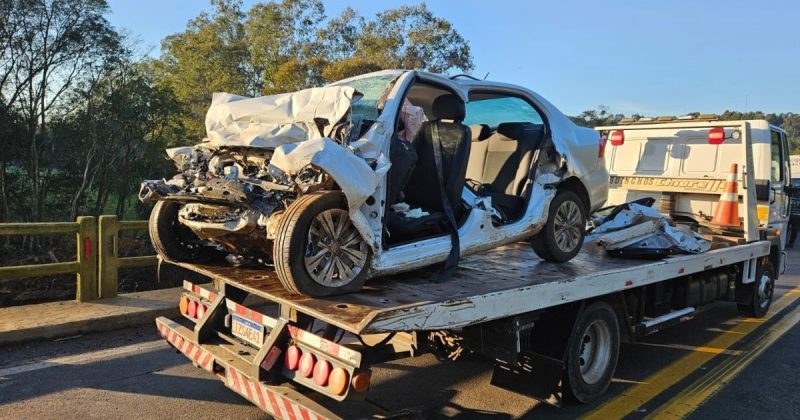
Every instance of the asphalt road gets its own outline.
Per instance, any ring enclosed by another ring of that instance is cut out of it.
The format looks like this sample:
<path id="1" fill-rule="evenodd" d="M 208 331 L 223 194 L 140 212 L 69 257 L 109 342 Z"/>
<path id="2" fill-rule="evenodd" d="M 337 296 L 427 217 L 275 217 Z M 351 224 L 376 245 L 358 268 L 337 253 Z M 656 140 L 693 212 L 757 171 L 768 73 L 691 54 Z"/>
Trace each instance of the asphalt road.
<path id="1" fill-rule="evenodd" d="M 362 417 L 405 409 L 417 409 L 427 418 L 575 418 L 589 415 L 600 418 L 691 417 L 800 419 L 800 289 L 794 290 L 800 283 L 800 252 L 790 254 L 787 272 L 780 278 L 776 291 L 776 306 L 784 308 L 763 322 L 739 318 L 734 303 L 717 303 L 706 308 L 696 319 L 651 336 L 639 344 L 623 345 L 615 380 L 603 400 L 590 405 L 572 405 L 559 409 L 538 403 L 534 400 L 490 385 L 491 362 L 477 357 L 466 357 L 456 362 L 439 363 L 432 355 L 381 364 L 374 372 L 372 388 L 366 402 L 327 405 L 346 418 Z M 236 418 L 241 419 L 264 418 L 262 412 L 203 371 L 197 369 L 159 339 L 153 325 L 143 327 L 0 349 L 0 418 L 170 418 Z"/>

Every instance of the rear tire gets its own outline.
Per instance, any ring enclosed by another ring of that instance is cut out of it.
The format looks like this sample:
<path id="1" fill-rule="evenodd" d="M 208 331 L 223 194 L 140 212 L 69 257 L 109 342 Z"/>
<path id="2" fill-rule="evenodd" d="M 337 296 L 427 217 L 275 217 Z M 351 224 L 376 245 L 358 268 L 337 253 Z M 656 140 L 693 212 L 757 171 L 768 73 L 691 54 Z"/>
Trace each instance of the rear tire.
<path id="1" fill-rule="evenodd" d="M 315 297 L 319 297 L 360 291 L 366 280 L 371 257 L 371 250 L 349 218 L 344 194 L 337 191 L 329 191 L 303 195 L 288 206 L 279 223 L 277 236 L 274 242 L 273 255 L 276 272 L 283 286 L 290 292 Z"/>
<path id="2" fill-rule="evenodd" d="M 157 253 L 165 259 L 182 262 L 204 262 L 209 260 L 212 256 L 213 251 L 202 244 L 200 239 L 187 227 L 181 224 L 178 219 L 178 213 L 183 203 L 171 201 L 158 201 L 153 208 L 150 215 L 148 227 L 149 235 L 153 246 Z"/>
<path id="3" fill-rule="evenodd" d="M 565 397 L 570 400 L 582 403 L 589 403 L 600 397 L 608 388 L 616 368 L 620 345 L 620 331 L 617 315 L 613 308 L 606 302 L 598 301 L 587 306 L 577 320 L 567 348 L 568 354 L 566 368 L 564 374 L 563 389 Z"/>
<path id="4" fill-rule="evenodd" d="M 569 261 L 577 255 L 582 246 L 585 234 L 586 218 L 586 213 L 583 202 L 577 194 L 569 190 L 559 190 L 551 202 L 548 211 L 548 218 L 542 230 L 535 236 L 531 238 L 530 243 L 535 253 L 541 258 L 548 261 L 561 262 Z"/>
<path id="5" fill-rule="evenodd" d="M 761 265 L 757 271 L 755 281 L 751 284 L 739 286 L 746 288 L 742 301 L 737 304 L 739 313 L 745 316 L 759 318 L 765 316 L 770 308 L 774 293 L 775 275 L 775 270 L 772 263 L 768 262 Z"/>

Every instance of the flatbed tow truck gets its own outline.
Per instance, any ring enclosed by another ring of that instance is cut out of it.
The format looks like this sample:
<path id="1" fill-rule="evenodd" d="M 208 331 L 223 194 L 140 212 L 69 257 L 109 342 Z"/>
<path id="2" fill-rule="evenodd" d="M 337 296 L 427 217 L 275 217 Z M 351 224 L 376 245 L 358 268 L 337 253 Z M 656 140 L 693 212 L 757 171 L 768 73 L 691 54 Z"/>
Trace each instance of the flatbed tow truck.
<path id="1" fill-rule="evenodd" d="M 518 243 L 463 258 L 450 280 L 432 284 L 434 268 L 372 280 L 362 292 L 325 298 L 312 298 L 288 293 L 273 273 L 267 270 L 161 261 L 160 270 L 177 271 L 185 280 L 180 306 L 183 316 L 178 322 L 160 316 L 155 322 L 162 336 L 196 365 L 217 376 L 227 386 L 275 418 L 341 418 L 335 414 L 337 401 L 363 399 L 369 390 L 371 366 L 385 361 L 432 352 L 451 357 L 466 348 L 494 360 L 493 384 L 559 406 L 564 398 L 590 403 L 605 391 L 615 370 L 621 341 L 631 341 L 692 317 L 696 307 L 719 299 L 738 303 L 740 312 L 756 315 L 770 306 L 778 266 L 782 261 L 780 233 L 759 225 L 753 167 L 749 122 L 679 122 L 679 126 L 704 131 L 717 126 L 738 130 L 743 170 L 739 177 L 743 226 L 735 236 L 713 235 L 712 250 L 701 254 L 672 256 L 658 260 L 610 258 L 597 244 L 585 244 L 580 254 L 568 263 L 548 263 L 537 258 L 528 243 Z M 650 126 L 625 126 L 623 130 L 642 130 Z"/>

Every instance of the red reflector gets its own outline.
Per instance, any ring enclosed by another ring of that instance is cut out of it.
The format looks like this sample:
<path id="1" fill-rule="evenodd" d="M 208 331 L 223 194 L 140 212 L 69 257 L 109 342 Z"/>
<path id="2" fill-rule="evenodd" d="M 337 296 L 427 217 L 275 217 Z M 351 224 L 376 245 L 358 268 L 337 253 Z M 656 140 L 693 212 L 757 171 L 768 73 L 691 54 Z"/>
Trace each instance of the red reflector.
<path id="1" fill-rule="evenodd" d="M 328 361 L 322 360 L 316 364 L 313 373 L 313 379 L 316 384 L 320 386 L 326 386 L 332 369 L 331 365 Z"/>
<path id="2" fill-rule="evenodd" d="M 619 130 L 612 132 L 610 136 L 610 141 L 613 146 L 619 146 L 623 144 L 624 142 L 624 131 L 620 130 Z"/>
<path id="3" fill-rule="evenodd" d="M 316 363 L 315 357 L 311 352 L 305 352 L 300 359 L 299 368 L 299 373 L 306 378 L 311 377 L 314 369 L 315 361 Z"/>
<path id="4" fill-rule="evenodd" d="M 190 318 L 195 318 L 197 314 L 197 303 L 193 300 L 190 299 L 188 304 L 188 308 L 187 312 Z"/>
<path id="5" fill-rule="evenodd" d="M 725 133 L 724 128 L 720 127 L 715 127 L 710 129 L 708 135 L 708 140 L 709 144 L 713 144 L 717 145 L 723 143 L 725 139 Z"/>
<path id="6" fill-rule="evenodd" d="M 84 254 L 87 259 L 90 255 L 91 247 L 91 243 L 89 238 L 86 238 L 84 244 Z"/>
<path id="7" fill-rule="evenodd" d="M 300 360 L 302 353 L 297 346 L 292 345 L 288 347 L 285 357 L 284 362 L 287 369 L 292 370 L 298 370 Z"/>

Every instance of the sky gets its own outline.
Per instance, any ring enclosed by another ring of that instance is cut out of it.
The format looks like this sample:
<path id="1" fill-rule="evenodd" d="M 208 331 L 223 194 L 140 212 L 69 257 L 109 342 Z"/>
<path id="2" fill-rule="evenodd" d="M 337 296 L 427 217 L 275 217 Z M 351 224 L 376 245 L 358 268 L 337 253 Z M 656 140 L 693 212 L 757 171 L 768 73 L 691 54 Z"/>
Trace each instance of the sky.
<path id="1" fill-rule="evenodd" d="M 800 112 L 800 30 L 795 29 L 800 21 L 800 3 L 796 0 L 764 0 L 757 2 L 741 0 L 614 0 L 592 1 L 564 0 L 550 1 L 528 0 L 428 0 L 427 5 L 434 14 L 450 21 L 470 44 L 475 66 L 472 75 L 525 86 L 542 95 L 566 113 L 572 115 L 603 105 L 615 113 L 654 115 L 681 115 L 689 112 L 720 113 L 725 110 L 777 112 Z M 211 6 L 204 0 L 109 0 L 111 13 L 108 17 L 112 24 L 141 40 L 143 49 L 152 46 L 151 55 L 158 56 L 162 37 L 185 29 L 187 21 Z M 366 16 L 404 4 L 416 4 L 416 0 L 332 0 L 324 1 L 327 17 L 337 16 L 348 5 Z M 246 8 L 255 0 L 244 0 Z"/>

